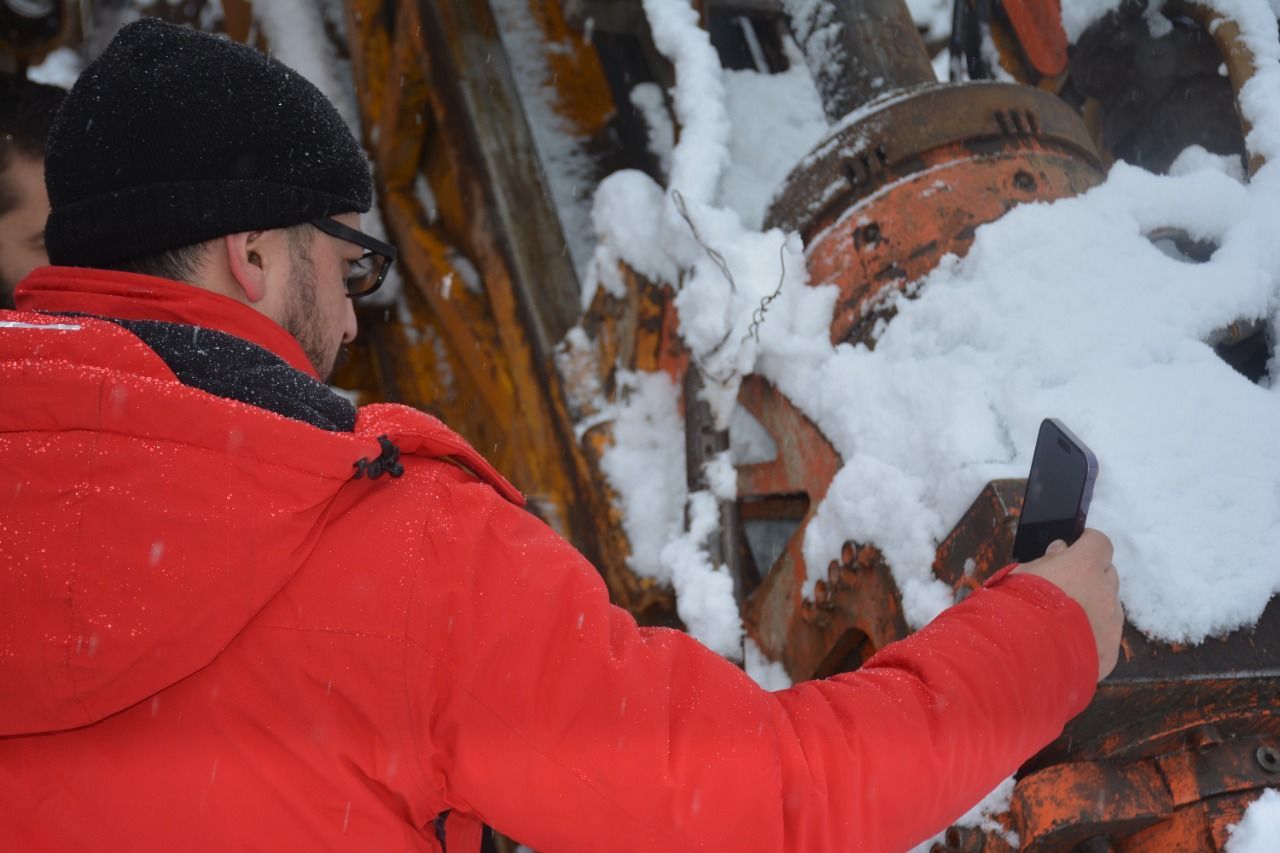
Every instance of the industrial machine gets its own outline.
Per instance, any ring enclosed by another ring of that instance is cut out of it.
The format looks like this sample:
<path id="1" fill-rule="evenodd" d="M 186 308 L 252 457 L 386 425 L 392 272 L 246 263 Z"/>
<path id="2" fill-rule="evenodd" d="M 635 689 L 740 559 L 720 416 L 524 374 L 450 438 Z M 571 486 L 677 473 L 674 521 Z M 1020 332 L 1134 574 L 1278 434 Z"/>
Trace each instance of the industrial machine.
<path id="1" fill-rule="evenodd" d="M 673 70 L 655 47 L 640 3 L 622 0 L 346 0 L 334 15 L 331 37 L 350 65 L 386 230 L 401 251 L 403 290 L 398 304 L 366 308 L 361 337 L 340 384 L 432 411 L 464 435 L 530 496 L 531 507 L 595 562 L 617 603 L 643 623 L 679 626 L 671 591 L 628 570 L 628 542 L 599 460 L 612 439 L 591 408 L 617 392 L 617 370 L 664 371 L 683 389 L 691 484 L 708 456 L 729 444 L 694 393 L 701 379 L 682 341 L 671 289 L 623 268 L 624 295 L 600 291 L 585 312 L 566 230 L 566 200 L 551 189 L 496 10 L 517 11 L 539 37 L 555 83 L 547 97 L 559 122 L 588 143 L 589 171 L 577 197 L 618 167 L 657 172 L 630 90 L 639 82 L 673 85 Z M 1072 196 L 1100 182 L 1111 160 L 1122 157 L 1159 171 L 1190 142 L 1248 159 L 1233 97 L 1254 70 L 1232 21 L 1191 2 L 1165 4 L 1176 38 L 1156 43 L 1138 22 L 1146 4 L 1130 2 L 1068 46 L 1056 0 L 956 0 L 951 50 L 966 83 L 939 82 L 904 0 L 818 0 L 842 34 L 842 61 L 819 49 L 822 34 L 783 0 L 704 0 L 696 5 L 725 66 L 780 72 L 796 56 L 782 42 L 791 37 L 809 65 L 834 131 L 786 178 L 765 222 L 802 235 L 811 279 L 838 285 L 831 341 L 869 343 L 874 325 L 893 321 L 883 296 L 923 277 L 946 253 L 964 254 L 977 228 L 1020 203 Z M 1126 627 L 1121 662 L 1084 715 L 1020 770 L 1010 810 L 996 817 L 1002 831 L 953 827 L 942 847 L 956 851 L 1008 850 L 1011 830 L 1026 850 L 1144 851 L 1222 848 L 1226 831 L 1263 787 L 1280 785 L 1280 605 L 1273 599 L 1256 628 L 1189 648 L 1159 644 Z M 738 468 L 738 499 L 722 504 L 713 557 L 729 568 L 749 636 L 796 681 L 848 671 L 908 631 L 895 582 L 873 542 L 848 542 L 808 599 L 801 542 L 841 460 L 821 431 L 761 376 L 748 376 L 738 402 L 767 429 L 779 449 L 775 459 Z M 962 598 L 1009 559 L 1023 481 L 989 483 L 939 549 L 933 571 Z M 1265 367 L 1265 329 L 1224 329 L 1218 351 L 1257 381 Z M 58 21 L 4 30 L 5 45 L 51 43 L 93 4 L 48 2 Z M 575 327 L 595 351 L 593 376 L 563 368 L 556 354 Z M 223 26 L 250 40 L 249 4 L 224 0 Z M 996 82 L 988 42 L 996 47 L 995 63 L 1019 82 Z M 5 10 L 35 10 L 36 0 L 0 0 Z M 951 193 L 922 192 L 943 177 Z M 197 21 L 204 2 L 185 11 Z"/>

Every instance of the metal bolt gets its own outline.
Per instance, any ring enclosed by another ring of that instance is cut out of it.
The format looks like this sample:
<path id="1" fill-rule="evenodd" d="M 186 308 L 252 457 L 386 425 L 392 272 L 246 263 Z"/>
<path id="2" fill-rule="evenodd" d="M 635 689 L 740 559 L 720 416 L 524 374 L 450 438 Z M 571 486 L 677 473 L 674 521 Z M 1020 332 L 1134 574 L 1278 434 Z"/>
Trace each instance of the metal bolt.
<path id="1" fill-rule="evenodd" d="M 1275 773 L 1280 772 L 1280 752 L 1273 748 L 1269 747 L 1260 747 L 1255 754 L 1258 762 L 1265 771 L 1269 773 Z"/>
<path id="2" fill-rule="evenodd" d="M 1014 180 L 1015 186 L 1020 190 L 1027 192 L 1033 191 L 1037 188 L 1037 184 L 1033 176 L 1028 172 L 1024 170 L 1020 170 L 1015 173 Z"/>

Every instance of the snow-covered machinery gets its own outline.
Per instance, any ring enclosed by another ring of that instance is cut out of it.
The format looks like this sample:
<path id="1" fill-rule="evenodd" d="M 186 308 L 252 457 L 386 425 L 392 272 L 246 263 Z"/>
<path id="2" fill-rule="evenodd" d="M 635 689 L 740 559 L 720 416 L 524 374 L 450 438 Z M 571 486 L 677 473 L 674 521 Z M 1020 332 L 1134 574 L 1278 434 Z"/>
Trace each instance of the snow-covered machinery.
<path id="1" fill-rule="evenodd" d="M 992 81 L 961 86 L 935 82 L 925 49 L 902 2 L 840 6 L 840 30 L 851 37 L 834 69 L 830 53 L 807 43 L 824 37 L 816 25 L 796 28 L 821 95 L 834 129 L 792 173 L 774 198 L 766 222 L 803 236 L 811 282 L 836 284 L 839 295 L 831 330 L 831 341 L 874 345 L 874 329 L 891 320 L 888 296 L 923 278 L 946 254 L 964 254 L 978 226 L 994 220 L 1016 204 L 1078 194 L 1101 180 L 1101 161 L 1078 114 L 1058 98 L 1030 87 Z M 780 451 L 775 461 L 740 468 L 738 514 L 748 537 L 755 519 L 769 519 L 756 538 L 761 544 L 739 558 L 752 589 L 746 615 L 754 637 L 769 657 L 784 661 L 794 679 L 848 670 L 903 632 L 889 581 L 868 543 L 849 543 L 807 603 L 801 593 L 807 575 L 799 544 L 838 463 L 834 449 L 818 434 L 800 443 L 791 438 L 815 427 L 759 377 L 746 379 L 741 403 L 769 430 Z M 992 553 L 982 566 L 994 571 L 1002 554 Z M 869 46 L 885 43 L 898 45 L 892 54 Z M 797 526 L 790 530 L 775 523 L 786 518 Z"/>
<path id="2" fill-rule="evenodd" d="M 593 254 L 588 202 L 602 178 L 624 167 L 660 175 L 661 137 L 676 74 L 649 27 L 644 4 L 622 0 L 337 0 L 323 4 L 338 59 L 350 62 L 364 138 L 375 166 L 381 220 L 401 252 L 402 287 L 396 301 L 363 308 L 361 338 L 339 383 L 371 399 L 395 399 L 435 413 L 462 433 L 530 496 L 530 505 L 598 565 L 616 603 L 647 624 L 680 625 L 671 588 L 631 570 L 631 548 L 603 461 L 612 441 L 609 405 L 627 392 L 626 373 L 666 373 L 681 392 L 685 463 L 689 492 L 708 489 L 708 462 L 731 446 L 699 391 L 710 379 L 684 339 L 673 288 L 626 266 L 584 306 L 581 278 Z M 1146 46 L 1129 9 L 1095 25 L 1069 57 L 1056 0 L 956 0 L 951 52 L 975 83 L 940 83 L 904 0 L 705 0 L 695 5 L 724 66 L 775 72 L 806 63 L 832 129 L 775 191 L 764 224 L 802 235 L 810 281 L 838 288 L 830 341 L 874 347 L 898 300 L 947 255 L 966 253 L 977 229 L 1019 204 L 1076 195 L 1098 183 L 1118 155 L 1162 170 L 1177 148 L 1163 129 L 1178 126 L 1177 92 L 1196 105 L 1183 138 L 1222 153 L 1245 151 L 1232 101 L 1253 68 L 1229 21 L 1194 3 L 1169 8 L 1185 37 L 1157 61 L 1136 61 Z M 1020 771 L 1009 807 L 981 828 L 954 827 L 942 845 L 949 850 L 1009 850 L 1012 832 L 1025 849 L 1154 850 L 1219 848 L 1257 790 L 1280 782 L 1280 609 L 1274 599 L 1255 628 L 1187 648 L 1156 642 L 1127 626 L 1120 664 L 1086 712 Z M 738 459 L 736 498 L 719 500 L 714 528 L 700 544 L 727 575 L 749 640 L 796 681 L 846 671 L 909 631 L 898 584 L 874 542 L 848 541 L 814 584 L 803 538 L 843 461 L 827 435 L 760 374 L 743 377 L 736 404 L 764 434 L 767 452 Z M 988 483 L 937 551 L 933 571 L 959 601 L 1010 558 L 1023 481 Z M 1221 334 L 1223 355 L 1255 363 L 1258 326 Z M 246 3 L 224 0 L 227 28 L 254 39 Z M 1190 257 L 1206 250 L 1178 233 L 1163 235 Z M 998 65 L 1022 82 L 982 80 Z M 579 140 L 573 157 L 558 145 L 557 134 Z"/>

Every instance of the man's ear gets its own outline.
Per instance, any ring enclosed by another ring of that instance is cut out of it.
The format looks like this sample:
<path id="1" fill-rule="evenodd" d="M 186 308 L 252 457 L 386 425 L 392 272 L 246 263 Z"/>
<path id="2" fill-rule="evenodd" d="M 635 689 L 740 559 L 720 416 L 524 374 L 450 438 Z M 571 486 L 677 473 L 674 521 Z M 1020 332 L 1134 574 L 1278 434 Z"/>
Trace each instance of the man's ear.
<path id="1" fill-rule="evenodd" d="M 266 296 L 267 288 L 266 272 L 262 255 L 262 239 L 264 232 L 256 231 L 225 235 L 224 240 L 230 273 L 249 303 L 258 303 Z"/>

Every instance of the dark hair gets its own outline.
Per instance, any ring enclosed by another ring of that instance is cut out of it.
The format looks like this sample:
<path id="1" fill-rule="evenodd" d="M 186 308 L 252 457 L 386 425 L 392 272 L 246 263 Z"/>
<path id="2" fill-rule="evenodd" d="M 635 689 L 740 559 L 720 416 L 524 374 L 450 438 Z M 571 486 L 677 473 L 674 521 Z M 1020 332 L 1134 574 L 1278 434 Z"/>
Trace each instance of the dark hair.
<path id="1" fill-rule="evenodd" d="M 105 268 L 186 282 L 190 282 L 195 278 L 197 270 L 206 250 L 205 244 L 198 243 L 142 258 L 130 259 L 104 265 Z"/>
<path id="2" fill-rule="evenodd" d="M 45 143 L 54 114 L 67 93 L 62 89 L 28 80 L 24 75 L 0 74 L 0 174 L 7 170 L 15 151 L 34 160 L 43 160 Z M 20 199 L 0 180 L 0 216 L 17 206 Z"/>
<path id="3" fill-rule="evenodd" d="M 102 268 L 141 274 L 185 282 L 193 281 L 207 249 L 208 243 L 197 243 L 145 257 L 104 264 Z M 308 248 L 310 235 L 306 233 L 310 228 L 308 222 L 285 228 L 289 246 L 295 258 L 309 262 Z"/>

